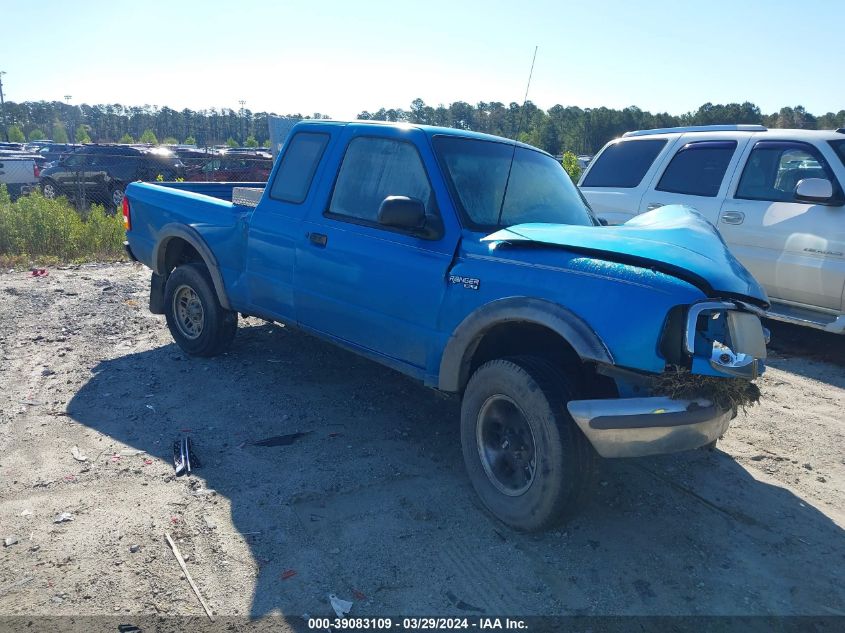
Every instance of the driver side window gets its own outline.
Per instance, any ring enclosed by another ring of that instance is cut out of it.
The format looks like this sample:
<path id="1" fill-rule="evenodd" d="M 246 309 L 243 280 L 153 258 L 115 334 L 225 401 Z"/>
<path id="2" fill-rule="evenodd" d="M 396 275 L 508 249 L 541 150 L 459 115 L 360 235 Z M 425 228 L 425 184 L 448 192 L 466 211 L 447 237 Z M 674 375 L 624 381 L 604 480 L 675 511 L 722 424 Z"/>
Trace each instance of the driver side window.
<path id="1" fill-rule="evenodd" d="M 822 178 L 830 181 L 836 190 L 836 181 L 826 162 L 816 149 L 807 144 L 795 142 L 761 141 L 756 144 L 750 155 L 742 174 L 735 196 L 741 199 L 761 200 L 777 202 L 791 202 L 795 200 L 795 189 L 801 180 L 809 178 Z"/>
<path id="2" fill-rule="evenodd" d="M 90 157 L 86 154 L 78 152 L 69 156 L 64 162 L 66 166 L 75 168 L 80 167 L 85 164 Z"/>
<path id="3" fill-rule="evenodd" d="M 411 143 L 389 139 L 369 137 L 360 137 L 350 141 L 337 178 L 328 213 L 341 216 L 346 216 L 371 223 L 377 223 L 379 206 L 387 196 L 406 196 L 420 200 L 425 206 L 428 213 L 433 212 L 433 195 L 424 166 L 416 148 Z"/>

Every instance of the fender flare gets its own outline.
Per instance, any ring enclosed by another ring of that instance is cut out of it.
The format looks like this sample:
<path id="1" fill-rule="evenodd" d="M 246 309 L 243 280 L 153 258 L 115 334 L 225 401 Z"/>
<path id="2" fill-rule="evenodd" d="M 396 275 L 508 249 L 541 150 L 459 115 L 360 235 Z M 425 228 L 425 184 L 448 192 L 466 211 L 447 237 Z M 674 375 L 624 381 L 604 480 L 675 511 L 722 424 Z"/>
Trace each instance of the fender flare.
<path id="1" fill-rule="evenodd" d="M 555 332 L 569 344 L 582 360 L 610 364 L 614 363 L 612 355 L 602 340 L 584 320 L 566 307 L 546 300 L 518 296 L 495 300 L 476 309 L 461 322 L 447 341 L 441 360 L 437 389 L 448 392 L 459 392 L 468 381 L 471 359 L 484 335 L 493 327 L 508 322 L 524 322 L 543 326 Z"/>
<path id="2" fill-rule="evenodd" d="M 159 231 L 158 240 L 152 252 L 153 272 L 165 278 L 172 272 L 166 269 L 165 258 L 169 242 L 175 238 L 182 239 L 193 247 L 199 254 L 207 268 L 211 277 L 218 300 L 223 308 L 228 310 L 232 310 L 226 291 L 222 276 L 215 256 L 198 231 L 191 226 L 177 223 L 171 223 L 166 225 Z"/>

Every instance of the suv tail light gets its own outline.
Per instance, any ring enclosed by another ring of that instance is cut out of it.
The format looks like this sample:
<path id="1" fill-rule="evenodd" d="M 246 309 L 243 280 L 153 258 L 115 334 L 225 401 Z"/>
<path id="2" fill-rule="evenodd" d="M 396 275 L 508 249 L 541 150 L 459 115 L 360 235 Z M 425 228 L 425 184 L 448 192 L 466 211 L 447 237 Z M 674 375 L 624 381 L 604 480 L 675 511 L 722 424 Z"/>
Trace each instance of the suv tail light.
<path id="1" fill-rule="evenodd" d="M 124 195 L 122 203 L 122 209 L 125 231 L 131 231 L 131 226 L 130 205 L 127 197 Z"/>
<path id="2" fill-rule="evenodd" d="M 33 165 L 33 175 L 36 180 L 40 177 L 40 169 L 36 162 Z"/>

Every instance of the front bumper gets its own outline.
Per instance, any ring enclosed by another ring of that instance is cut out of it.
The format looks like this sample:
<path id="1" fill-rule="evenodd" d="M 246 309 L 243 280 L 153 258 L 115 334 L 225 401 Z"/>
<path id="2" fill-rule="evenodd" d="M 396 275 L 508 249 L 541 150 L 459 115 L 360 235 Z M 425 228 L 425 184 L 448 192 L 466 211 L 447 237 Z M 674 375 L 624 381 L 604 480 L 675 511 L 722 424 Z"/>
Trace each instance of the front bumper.
<path id="1" fill-rule="evenodd" d="M 725 433 L 734 414 L 732 410 L 721 410 L 706 399 L 688 400 L 676 400 L 665 397 L 630 398 L 590 400 L 575 400 L 568 403 L 567 408 L 581 430 L 599 454 L 604 458 L 631 457 L 671 453 L 698 448 L 715 440 Z"/>

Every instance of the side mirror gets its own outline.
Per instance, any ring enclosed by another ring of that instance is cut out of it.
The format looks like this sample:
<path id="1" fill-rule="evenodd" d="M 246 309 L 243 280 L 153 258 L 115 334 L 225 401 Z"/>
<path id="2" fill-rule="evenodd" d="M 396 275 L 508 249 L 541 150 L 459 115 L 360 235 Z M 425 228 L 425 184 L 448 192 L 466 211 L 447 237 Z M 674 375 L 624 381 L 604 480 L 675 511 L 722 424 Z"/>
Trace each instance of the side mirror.
<path id="1" fill-rule="evenodd" d="M 426 218 L 425 207 L 420 200 L 404 196 L 387 196 L 381 204 L 378 211 L 378 222 L 383 225 L 411 230 L 418 230 L 424 227 Z"/>
<path id="2" fill-rule="evenodd" d="M 795 198 L 798 201 L 813 202 L 828 202 L 833 196 L 833 187 L 829 180 L 821 178 L 807 178 L 799 181 L 795 190 Z"/>

